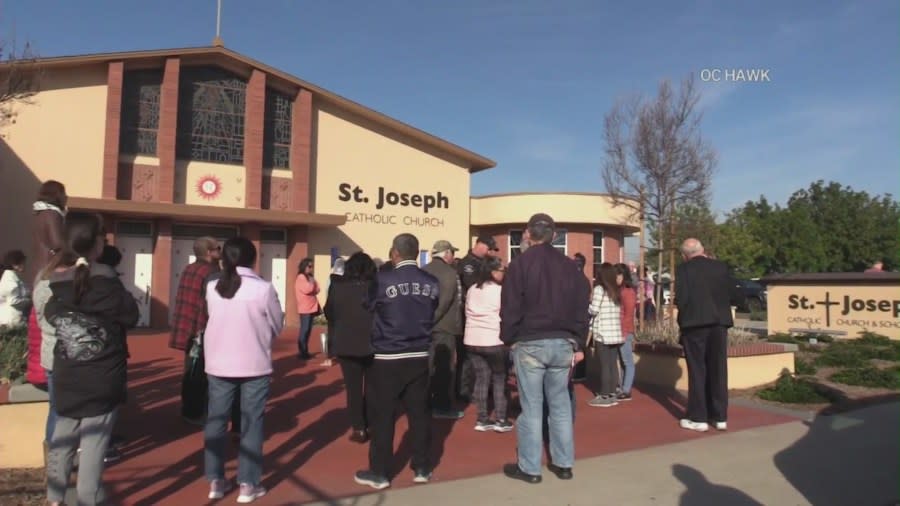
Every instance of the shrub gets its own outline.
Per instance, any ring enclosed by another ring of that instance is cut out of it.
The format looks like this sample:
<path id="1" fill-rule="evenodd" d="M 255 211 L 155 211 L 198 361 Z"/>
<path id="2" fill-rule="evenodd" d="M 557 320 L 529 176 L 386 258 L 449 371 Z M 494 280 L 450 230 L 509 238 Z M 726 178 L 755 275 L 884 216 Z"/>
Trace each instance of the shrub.
<path id="1" fill-rule="evenodd" d="M 896 390 L 900 390 L 900 367 L 896 367 L 889 369 L 879 369 L 872 366 L 865 366 L 845 369 L 832 374 L 829 379 L 838 383 L 849 385 L 876 388 L 884 388 Z"/>
<path id="2" fill-rule="evenodd" d="M 768 336 L 767 339 L 770 342 L 774 343 L 797 344 L 798 342 L 797 338 L 791 334 L 783 333 L 777 333 Z"/>
<path id="3" fill-rule="evenodd" d="M 817 367 L 811 362 L 806 361 L 802 359 L 795 357 L 795 373 L 798 375 L 814 375 L 817 371 Z"/>
<path id="4" fill-rule="evenodd" d="M 860 337 L 856 341 L 856 342 L 865 344 L 887 346 L 891 345 L 891 340 L 886 336 L 871 332 L 867 331 L 860 332 Z"/>
<path id="5" fill-rule="evenodd" d="M 808 343 L 810 339 L 816 339 L 820 343 L 830 343 L 834 342 L 834 337 L 828 334 L 814 333 L 810 333 L 799 336 L 797 338 Z"/>
<path id="6" fill-rule="evenodd" d="M 868 357 L 863 350 L 849 342 L 839 342 L 829 345 L 816 359 L 816 364 L 822 366 L 847 367 L 861 367 L 866 364 Z"/>
<path id="7" fill-rule="evenodd" d="M 666 323 L 646 325 L 643 331 L 637 330 L 635 333 L 635 343 L 680 345 L 680 332 L 678 326 Z M 758 336 L 749 330 L 739 327 L 733 327 L 728 330 L 728 345 L 731 346 L 753 342 L 757 342 L 759 340 Z"/>
<path id="8" fill-rule="evenodd" d="M 756 334 L 749 330 L 741 327 L 733 327 L 728 330 L 728 345 L 731 346 L 759 341 L 759 337 Z"/>
<path id="9" fill-rule="evenodd" d="M 11 381 L 15 381 L 21 378 L 25 375 L 27 363 L 27 352 L 28 348 L 27 327 L 23 326 L 9 327 L 0 327 L 0 380 Z"/>
<path id="10" fill-rule="evenodd" d="M 680 340 L 680 333 L 677 325 L 673 325 L 664 323 L 649 323 L 644 327 L 644 331 L 636 330 L 635 335 L 635 342 L 639 343 L 654 344 L 659 344 L 678 345 Z"/>
<path id="11" fill-rule="evenodd" d="M 777 402 L 807 404 L 828 402 L 828 399 L 815 390 L 815 386 L 809 381 L 792 377 L 789 373 L 782 373 L 774 386 L 761 390 L 757 395 L 763 399 Z"/>
<path id="12" fill-rule="evenodd" d="M 767 312 L 765 311 L 753 311 L 751 310 L 749 318 L 752 321 L 767 321 Z"/>

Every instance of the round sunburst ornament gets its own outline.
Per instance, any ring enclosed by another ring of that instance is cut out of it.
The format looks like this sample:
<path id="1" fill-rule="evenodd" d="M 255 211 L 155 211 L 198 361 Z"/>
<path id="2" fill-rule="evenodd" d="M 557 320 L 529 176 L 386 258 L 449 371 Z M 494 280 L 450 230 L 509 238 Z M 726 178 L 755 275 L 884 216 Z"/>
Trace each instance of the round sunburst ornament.
<path id="1" fill-rule="evenodd" d="M 220 179 L 213 175 L 207 175 L 198 179 L 196 186 L 197 195 L 206 200 L 215 200 L 221 193 L 221 186 L 222 184 Z"/>

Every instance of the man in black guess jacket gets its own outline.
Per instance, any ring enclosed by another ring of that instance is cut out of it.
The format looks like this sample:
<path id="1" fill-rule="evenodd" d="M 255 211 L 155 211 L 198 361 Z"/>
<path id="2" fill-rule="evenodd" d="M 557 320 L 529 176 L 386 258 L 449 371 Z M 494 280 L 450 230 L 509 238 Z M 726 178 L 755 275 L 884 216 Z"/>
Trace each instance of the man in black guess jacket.
<path id="1" fill-rule="evenodd" d="M 369 296 L 369 305 L 374 314 L 372 330 L 373 364 L 370 371 L 373 414 L 369 461 L 369 469 L 358 471 L 354 477 L 356 482 L 380 490 L 390 486 L 390 473 L 392 468 L 395 419 L 393 407 L 397 401 L 402 401 L 407 415 L 412 445 L 411 466 L 414 472 L 414 483 L 426 483 L 431 479 L 432 465 L 428 454 L 430 445 L 430 419 L 428 412 L 429 353 L 435 313 L 439 295 L 439 284 L 437 278 L 419 268 L 415 260 L 419 251 L 419 242 L 413 234 L 401 234 L 394 238 L 391 253 L 392 270 L 379 272 Z"/>

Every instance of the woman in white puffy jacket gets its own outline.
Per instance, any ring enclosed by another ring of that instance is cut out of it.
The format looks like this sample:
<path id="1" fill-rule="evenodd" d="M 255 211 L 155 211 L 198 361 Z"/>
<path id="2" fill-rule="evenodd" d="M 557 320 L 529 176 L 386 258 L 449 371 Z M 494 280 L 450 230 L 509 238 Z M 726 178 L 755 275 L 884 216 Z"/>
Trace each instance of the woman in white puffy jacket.
<path id="1" fill-rule="evenodd" d="M 26 324 L 26 313 L 30 306 L 30 300 L 29 293 L 25 284 L 21 279 L 21 275 L 24 271 L 26 258 L 23 252 L 19 250 L 14 250 L 7 252 L 0 267 L 0 326 L 6 326 L 11 327 Z"/>

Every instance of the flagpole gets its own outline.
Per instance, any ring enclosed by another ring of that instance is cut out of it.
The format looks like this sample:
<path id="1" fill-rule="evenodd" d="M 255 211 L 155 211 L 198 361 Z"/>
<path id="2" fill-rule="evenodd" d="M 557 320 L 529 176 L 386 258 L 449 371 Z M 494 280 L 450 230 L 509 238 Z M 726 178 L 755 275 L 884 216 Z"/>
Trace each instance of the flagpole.
<path id="1" fill-rule="evenodd" d="M 222 0 L 217 0 L 216 26 L 215 36 L 213 41 L 213 45 L 218 47 L 224 46 L 221 36 L 220 37 L 221 20 Z"/>

